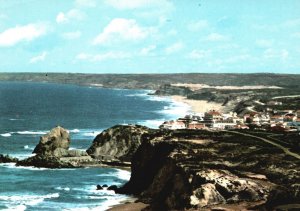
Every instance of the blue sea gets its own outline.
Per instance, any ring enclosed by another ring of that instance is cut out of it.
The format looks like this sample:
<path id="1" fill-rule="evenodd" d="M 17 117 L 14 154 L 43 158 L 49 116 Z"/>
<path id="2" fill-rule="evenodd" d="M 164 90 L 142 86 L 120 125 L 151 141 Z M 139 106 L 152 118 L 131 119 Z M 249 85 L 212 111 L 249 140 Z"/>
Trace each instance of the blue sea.
<path id="1" fill-rule="evenodd" d="M 21 82 L 0 82 L 0 154 L 7 154 L 22 159 L 30 156 L 41 135 L 45 134 L 55 126 L 59 125 L 69 130 L 71 137 L 71 148 L 86 150 L 91 144 L 96 135 L 105 129 L 118 124 L 141 124 L 156 129 L 163 121 L 176 118 L 185 115 L 190 109 L 184 104 L 173 102 L 169 97 L 148 96 L 149 90 L 137 90 L 109 89 L 94 87 L 45 83 Z M 120 186 L 130 179 L 130 172 L 114 168 L 51 169 L 28 167 L 16 167 L 14 163 L 0 164 L 0 210 L 105 210 L 111 206 L 130 198 L 130 196 L 116 194 L 112 191 L 96 191 L 96 184 L 116 185 Z"/>

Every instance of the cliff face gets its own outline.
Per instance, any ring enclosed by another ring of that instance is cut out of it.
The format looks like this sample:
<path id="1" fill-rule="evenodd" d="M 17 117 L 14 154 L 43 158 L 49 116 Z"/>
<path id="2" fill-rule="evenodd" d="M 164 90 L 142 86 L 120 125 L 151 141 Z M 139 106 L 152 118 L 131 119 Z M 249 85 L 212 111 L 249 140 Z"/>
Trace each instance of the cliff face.
<path id="1" fill-rule="evenodd" d="M 142 135 L 149 133 L 150 129 L 146 127 L 142 126 L 124 125 L 119 125 L 108 129 L 104 131 L 95 138 L 92 145 L 87 151 L 88 154 L 93 157 L 105 161 L 123 161 L 130 162 L 133 155 L 142 142 Z"/>
<path id="2" fill-rule="evenodd" d="M 300 198 L 299 190 L 300 172 L 299 160 L 288 156 L 276 148 L 261 141 L 224 132 L 194 131 L 175 131 L 165 136 L 162 132 L 143 136 L 144 140 L 132 158 L 132 173 L 130 181 L 117 191 L 121 193 L 136 194 L 142 202 L 149 203 L 152 210 L 192 209 L 207 208 L 238 209 L 263 208 L 268 210 L 278 205 L 299 202 Z"/>

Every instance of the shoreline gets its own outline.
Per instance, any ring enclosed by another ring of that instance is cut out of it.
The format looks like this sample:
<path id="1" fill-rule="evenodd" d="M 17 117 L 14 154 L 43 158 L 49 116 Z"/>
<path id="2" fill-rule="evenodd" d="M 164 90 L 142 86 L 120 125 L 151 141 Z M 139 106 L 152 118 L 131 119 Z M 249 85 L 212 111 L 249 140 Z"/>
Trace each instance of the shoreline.
<path id="1" fill-rule="evenodd" d="M 203 100 L 199 100 L 187 99 L 186 97 L 178 95 L 172 95 L 170 96 L 173 101 L 183 103 L 188 105 L 193 113 L 203 113 L 213 109 L 214 110 L 221 111 L 221 112 L 226 108 L 220 103 L 210 102 Z"/>

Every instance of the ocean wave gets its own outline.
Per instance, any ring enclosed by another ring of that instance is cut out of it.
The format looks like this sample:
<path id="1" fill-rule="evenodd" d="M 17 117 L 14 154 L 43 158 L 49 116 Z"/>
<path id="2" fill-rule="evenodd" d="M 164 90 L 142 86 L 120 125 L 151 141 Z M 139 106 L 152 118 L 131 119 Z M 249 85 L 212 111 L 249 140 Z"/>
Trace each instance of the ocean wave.
<path id="1" fill-rule="evenodd" d="M 78 129 L 71 129 L 73 130 L 69 130 L 69 132 L 74 133 L 79 133 L 81 131 Z"/>
<path id="2" fill-rule="evenodd" d="M 21 121 L 25 119 L 22 119 L 10 118 L 9 120 L 12 121 Z"/>
<path id="3" fill-rule="evenodd" d="M 117 177 L 120 179 L 124 180 L 129 181 L 129 180 L 131 176 L 131 172 L 126 170 L 116 169 L 117 171 Z"/>
<path id="4" fill-rule="evenodd" d="M 37 171 L 49 170 L 46 168 L 39 168 L 31 166 L 16 166 L 16 163 L 1 163 L 0 166 L 8 168 L 22 169 L 31 170 L 36 170 L 34 171 L 39 170 Z"/>
<path id="5" fill-rule="evenodd" d="M 19 205 L 15 206 L 8 206 L 10 207 L 6 209 L 2 209 L 2 211 L 25 211 L 27 208 L 27 206 L 23 205 Z"/>
<path id="6" fill-rule="evenodd" d="M 15 134 L 26 135 L 43 135 L 47 133 L 46 131 L 19 131 L 14 133 L 17 133 Z"/>
<path id="7" fill-rule="evenodd" d="M 59 197 L 59 193 L 51 193 L 53 194 L 41 195 L 28 195 L 24 194 L 16 195 L 0 195 L 0 200 L 7 202 L 11 202 L 14 205 L 29 205 L 31 206 L 36 205 L 44 201 L 44 199 L 57 198 Z"/>
<path id="8" fill-rule="evenodd" d="M 59 190 L 69 191 L 72 190 L 68 187 L 59 187 L 61 186 L 57 187 L 54 189 Z"/>
<path id="9" fill-rule="evenodd" d="M 158 112 L 165 115 L 166 117 L 174 119 L 185 116 L 187 114 L 191 112 L 191 107 L 188 105 L 184 103 L 180 102 L 173 102 L 175 101 L 171 102 L 169 106 L 164 106 L 164 109 Z"/>
<path id="10" fill-rule="evenodd" d="M 129 197 L 124 195 L 116 195 L 114 196 L 88 196 L 89 199 L 96 200 L 103 199 L 106 201 L 102 202 L 101 202 L 100 206 L 92 206 L 82 207 L 78 207 L 66 208 L 62 210 L 64 211 L 102 211 L 107 210 L 113 206 L 119 204 L 128 199 L 129 199 Z"/>
<path id="11" fill-rule="evenodd" d="M 2 133 L 4 134 L 0 134 L 2 137 L 10 137 L 11 135 L 11 133 Z"/>

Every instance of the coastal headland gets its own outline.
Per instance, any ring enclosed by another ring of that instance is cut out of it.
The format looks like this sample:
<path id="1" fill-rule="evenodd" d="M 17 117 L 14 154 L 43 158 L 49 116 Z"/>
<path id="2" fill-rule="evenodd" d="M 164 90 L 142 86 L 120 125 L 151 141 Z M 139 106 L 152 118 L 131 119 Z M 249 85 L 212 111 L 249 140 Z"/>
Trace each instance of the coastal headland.
<path id="1" fill-rule="evenodd" d="M 25 160 L 17 161 L 17 165 L 57 168 L 73 168 L 97 165 L 121 165 L 127 162 L 131 167 L 131 179 L 122 187 L 108 187 L 118 193 L 136 196 L 138 203 L 121 205 L 130 208 L 147 206 L 147 210 L 162 210 L 203 209 L 210 210 L 217 209 L 221 210 L 260 209 L 270 210 L 280 206 L 297 207 L 299 201 L 300 159 L 291 155 L 278 146 L 265 142 L 258 136 L 249 136 L 240 131 L 190 130 L 169 130 L 151 129 L 143 126 L 133 125 L 118 125 L 104 131 L 96 137 L 87 152 L 68 150 L 70 139 L 67 130 L 60 127 L 55 128 L 41 138 L 39 143 L 34 150 L 36 155 Z"/>
<path id="2" fill-rule="evenodd" d="M 138 125 L 117 125 L 105 130 L 96 137 L 90 147 L 85 151 L 69 150 L 71 139 L 67 130 L 61 127 L 56 127 L 47 134 L 41 137 L 40 141 L 34 150 L 35 156 L 22 160 L 18 160 L 5 156 L 1 156 L 1 162 L 15 162 L 19 165 L 54 168 L 69 168 L 91 166 L 131 166 L 131 179 L 122 187 L 113 187 L 116 193 L 132 195 L 137 198 L 136 203 L 122 205 L 124 210 L 129 209 L 164 210 L 284 210 L 299 208 L 300 194 L 300 179 L 299 136 L 298 126 L 293 124 L 298 124 L 300 86 L 298 82 L 300 75 L 253 74 L 244 75 L 234 74 L 223 75 L 205 74 L 152 75 L 148 77 L 137 75 L 99 75 L 94 78 L 88 75 L 76 74 L 63 75 L 57 74 L 27 74 L 0 74 L 0 80 L 11 81 L 42 81 L 54 83 L 68 83 L 109 88 L 151 89 L 155 95 L 172 96 L 176 100 L 189 104 L 195 113 L 208 113 L 212 110 L 222 112 L 232 112 L 232 116 L 243 120 L 248 129 L 236 128 L 214 128 L 209 126 L 202 129 L 194 129 L 186 127 L 181 129 L 152 129 Z M 214 121 L 223 121 L 212 117 L 211 123 L 219 123 Z M 206 124 L 205 120 L 197 120 L 200 124 Z M 186 121 L 187 126 L 192 122 Z M 265 118 L 268 113 L 270 118 Z M 219 114 L 215 118 L 221 118 Z"/>

